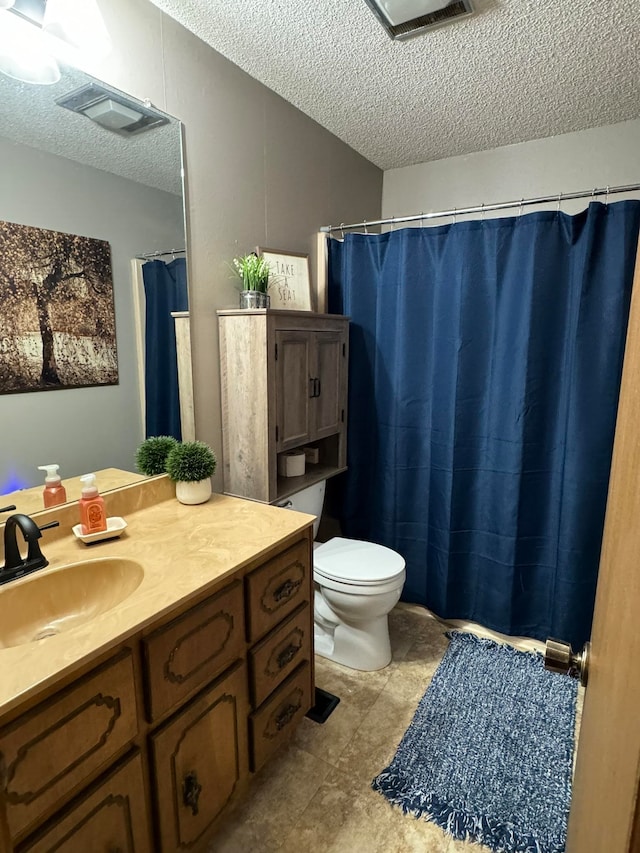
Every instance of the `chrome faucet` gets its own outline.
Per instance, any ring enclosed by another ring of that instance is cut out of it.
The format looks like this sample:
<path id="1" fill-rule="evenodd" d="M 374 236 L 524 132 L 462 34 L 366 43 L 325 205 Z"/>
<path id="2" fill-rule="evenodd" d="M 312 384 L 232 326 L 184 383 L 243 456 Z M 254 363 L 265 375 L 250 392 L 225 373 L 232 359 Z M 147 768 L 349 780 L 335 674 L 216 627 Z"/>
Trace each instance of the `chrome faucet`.
<path id="1" fill-rule="evenodd" d="M 41 530 L 60 525 L 56 520 L 40 528 L 32 518 L 25 514 L 17 513 L 10 516 L 5 522 L 4 539 L 4 546 L 5 564 L 0 570 L 0 585 L 9 582 L 30 573 L 46 567 L 49 563 L 42 553 L 37 540 L 41 537 Z M 19 527 L 28 546 L 26 559 L 22 558 L 18 544 L 17 533 Z"/>

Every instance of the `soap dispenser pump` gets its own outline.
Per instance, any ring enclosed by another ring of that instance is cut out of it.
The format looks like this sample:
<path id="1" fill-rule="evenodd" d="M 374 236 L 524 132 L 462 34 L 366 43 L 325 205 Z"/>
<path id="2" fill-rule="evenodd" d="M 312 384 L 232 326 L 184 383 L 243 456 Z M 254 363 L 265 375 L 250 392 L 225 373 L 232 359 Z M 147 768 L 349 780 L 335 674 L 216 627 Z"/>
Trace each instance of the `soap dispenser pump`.
<path id="1" fill-rule="evenodd" d="M 48 465 L 38 466 L 38 470 L 46 471 L 45 486 L 43 493 L 44 507 L 47 508 L 62 504 L 67 501 L 66 490 L 62 484 L 61 479 L 58 473 L 59 467 L 56 463 Z"/>
<path id="2" fill-rule="evenodd" d="M 83 535 L 105 531 L 107 528 L 107 523 L 106 512 L 104 502 L 98 491 L 95 474 L 91 473 L 80 477 L 83 486 L 80 500 L 79 501 L 81 526 Z"/>

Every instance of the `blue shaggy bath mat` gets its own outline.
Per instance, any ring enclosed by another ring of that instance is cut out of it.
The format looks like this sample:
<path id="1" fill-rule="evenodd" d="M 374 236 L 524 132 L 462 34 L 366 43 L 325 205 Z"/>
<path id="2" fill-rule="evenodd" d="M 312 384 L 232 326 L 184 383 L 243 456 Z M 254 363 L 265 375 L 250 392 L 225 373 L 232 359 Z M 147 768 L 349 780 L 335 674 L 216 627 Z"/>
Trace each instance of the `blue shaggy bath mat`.
<path id="1" fill-rule="evenodd" d="M 432 821 L 455 838 L 474 840 L 502 853 L 560 853 L 564 851 L 570 800 L 577 682 L 569 677 L 546 672 L 540 655 L 522 652 L 470 634 L 455 632 L 449 634 L 450 644 L 391 763 L 371 785 L 407 813 Z"/>

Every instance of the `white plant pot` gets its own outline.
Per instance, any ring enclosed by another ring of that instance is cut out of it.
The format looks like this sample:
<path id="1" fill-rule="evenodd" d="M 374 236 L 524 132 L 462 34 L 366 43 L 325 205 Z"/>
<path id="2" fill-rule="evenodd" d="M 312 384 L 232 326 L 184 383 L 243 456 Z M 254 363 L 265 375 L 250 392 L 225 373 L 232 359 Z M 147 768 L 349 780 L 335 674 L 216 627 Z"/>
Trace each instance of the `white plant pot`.
<path id="1" fill-rule="evenodd" d="M 200 481 L 192 482 L 176 481 L 176 499 L 183 504 L 190 505 L 195 505 L 208 501 L 212 493 L 211 480 L 209 477 Z"/>

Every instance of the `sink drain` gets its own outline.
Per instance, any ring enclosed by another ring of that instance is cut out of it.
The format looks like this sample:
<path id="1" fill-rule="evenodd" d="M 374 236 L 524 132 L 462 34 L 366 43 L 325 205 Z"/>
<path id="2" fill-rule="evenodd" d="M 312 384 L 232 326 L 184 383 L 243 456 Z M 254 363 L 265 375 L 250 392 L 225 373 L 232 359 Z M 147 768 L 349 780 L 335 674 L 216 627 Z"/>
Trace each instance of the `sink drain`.
<path id="1" fill-rule="evenodd" d="M 44 639 L 50 637 L 54 636 L 60 633 L 59 630 L 53 627 L 46 627 L 34 635 L 32 642 Z"/>

